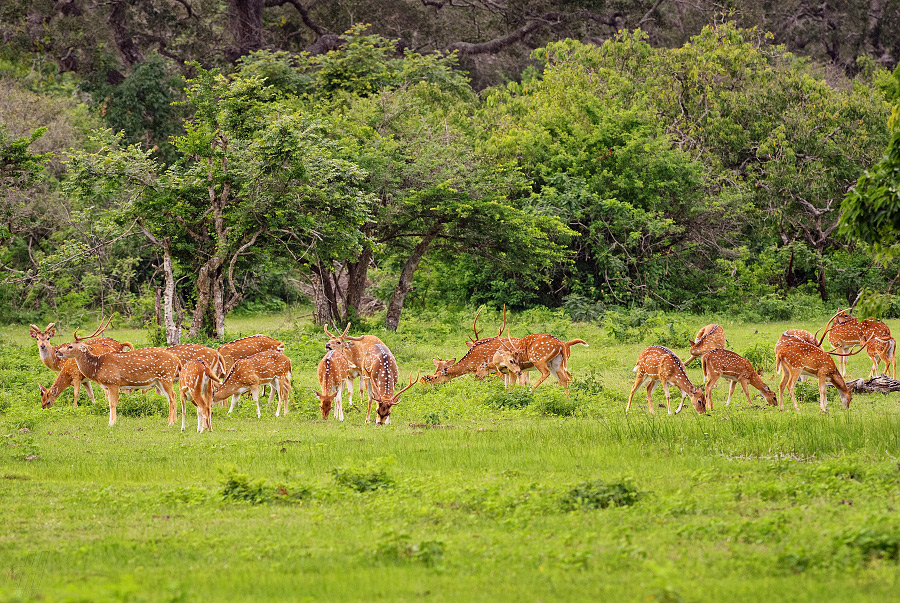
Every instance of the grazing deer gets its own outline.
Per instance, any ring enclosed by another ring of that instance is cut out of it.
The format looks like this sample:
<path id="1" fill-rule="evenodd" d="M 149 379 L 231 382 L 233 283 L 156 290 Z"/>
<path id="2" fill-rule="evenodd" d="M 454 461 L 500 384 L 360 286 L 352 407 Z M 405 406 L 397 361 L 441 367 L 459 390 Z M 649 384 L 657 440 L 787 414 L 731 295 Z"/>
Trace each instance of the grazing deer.
<path id="1" fill-rule="evenodd" d="M 476 314 L 473 324 L 473 328 L 474 338 L 467 338 L 466 346 L 470 348 L 474 345 L 481 342 L 498 337 L 501 337 L 506 325 L 507 311 L 504 303 L 503 314 L 503 321 L 496 336 L 490 338 L 482 339 L 480 337 L 480 333 L 484 330 L 477 330 L 477 321 L 481 312 L 481 308 Z"/>
<path id="2" fill-rule="evenodd" d="M 92 403 L 95 399 L 90 383 L 81 373 L 74 359 L 68 359 L 63 361 L 61 368 L 52 386 L 48 389 L 39 383 L 41 395 L 41 406 L 46 409 L 52 407 L 59 395 L 71 385 L 74 389 L 73 407 L 77 407 L 82 382 Z M 107 338 L 102 338 L 97 340 L 90 340 L 85 343 L 91 352 L 99 356 L 109 352 L 120 351 L 126 345 Z M 132 345 L 128 342 L 127 347 Z"/>
<path id="3" fill-rule="evenodd" d="M 177 357 L 184 363 L 190 360 L 202 360 L 205 366 L 212 371 L 215 376 L 220 380 L 224 378 L 227 372 L 223 355 L 218 350 L 199 344 L 182 344 L 165 348 L 167 352 L 171 353 Z"/>
<path id="4" fill-rule="evenodd" d="M 711 324 L 705 326 L 699 330 L 694 340 L 690 340 L 690 357 L 683 363 L 688 364 L 695 359 L 700 357 L 707 352 L 714 349 L 722 349 L 726 348 L 726 343 L 724 330 L 719 324 Z M 703 373 L 705 380 L 707 374 Z M 701 363 L 701 371 L 703 371 Z"/>
<path id="5" fill-rule="evenodd" d="M 777 405 L 776 393 L 770 389 L 753 367 L 749 360 L 733 352 L 723 349 L 715 349 L 704 353 L 701 359 L 702 370 L 707 376 L 707 382 L 705 388 L 705 395 L 706 405 L 709 410 L 713 410 L 713 404 L 712 391 L 718 379 L 723 377 L 730 382 L 729 392 L 725 404 L 729 405 L 737 384 L 740 384 L 747 398 L 749 405 L 753 406 L 748 388 L 748 384 L 752 385 L 759 390 L 770 405 Z"/>
<path id="6" fill-rule="evenodd" d="M 166 396 L 169 403 L 169 412 L 168 425 L 174 425 L 176 418 L 176 408 L 173 384 L 178 377 L 180 361 L 177 357 L 159 348 L 145 348 L 123 352 L 110 352 L 99 356 L 92 353 L 88 345 L 78 338 L 76 330 L 73 342 L 61 346 L 56 353 L 63 358 L 74 358 L 81 373 L 86 377 L 100 384 L 106 391 L 110 409 L 109 425 L 116 424 L 116 408 L 120 392 L 153 387 Z"/>
<path id="7" fill-rule="evenodd" d="M 327 350 L 342 350 L 349 364 L 346 380 L 349 397 L 349 406 L 353 407 L 353 380 L 359 378 L 360 399 L 364 396 L 366 376 L 362 370 L 362 362 L 370 348 L 376 345 L 384 345 L 380 339 L 373 335 L 366 335 L 355 337 L 346 335 L 350 326 L 349 322 L 340 336 L 333 335 L 328 329 L 327 324 L 324 329 L 330 339 L 325 346 Z"/>
<path id="8" fill-rule="evenodd" d="M 264 351 L 273 350 L 284 351 L 284 343 L 262 334 L 251 335 L 222 345 L 218 349 L 223 359 L 225 373 L 229 372 L 237 361 L 243 359 L 247 358 Z M 232 399 L 232 408 L 237 402 L 237 397 Z M 221 405 L 225 404 L 224 399 L 221 399 Z M 270 402 L 272 398 L 272 394 L 270 390 Z"/>
<path id="9" fill-rule="evenodd" d="M 410 377 L 409 385 L 398 392 L 394 392 L 399 380 L 399 370 L 395 358 L 389 349 L 384 344 L 377 344 L 369 349 L 363 360 L 362 368 L 368 378 L 367 380 L 369 399 L 366 418 L 366 423 L 370 422 L 370 416 L 373 399 L 377 403 L 376 414 L 376 425 L 383 425 L 390 424 L 390 414 L 392 409 L 399 401 L 400 395 L 413 386 L 417 382 Z"/>
<path id="10" fill-rule="evenodd" d="M 197 430 L 200 434 L 205 430 L 212 431 L 211 420 L 211 407 L 213 400 L 213 390 L 214 384 L 221 384 L 220 378 L 206 363 L 203 359 L 188 359 L 183 362 L 179 377 L 182 411 L 182 431 L 184 430 L 185 400 L 189 400 L 196 406 L 198 419 Z"/>
<path id="11" fill-rule="evenodd" d="M 571 379 L 571 375 L 567 369 L 567 362 L 573 345 L 589 346 L 584 340 L 576 339 L 566 342 L 548 334 L 532 334 L 524 337 L 515 342 L 510 338 L 505 338 L 502 344 L 494 355 L 491 362 L 496 366 L 506 368 L 518 377 L 529 365 L 540 372 L 542 376 L 532 388 L 534 390 L 553 372 L 556 376 L 560 386 L 564 388 L 568 397 L 568 385 Z"/>
<path id="12" fill-rule="evenodd" d="M 485 363 L 491 364 L 495 353 L 504 343 L 505 339 L 495 337 L 478 341 L 472 345 L 466 354 L 457 362 L 453 359 L 449 360 L 433 359 L 436 369 L 435 374 L 423 376 L 420 381 L 425 384 L 439 384 L 464 375 L 477 372 Z M 515 337 L 510 340 L 516 343 Z"/>
<path id="13" fill-rule="evenodd" d="M 256 405 L 257 417 L 261 417 L 259 402 L 259 391 L 261 386 L 266 385 L 270 387 L 269 403 L 271 403 L 277 389 L 279 402 L 275 412 L 277 418 L 280 414 L 283 403 L 285 415 L 289 409 L 289 396 L 291 389 L 292 366 L 289 358 L 277 349 L 271 349 L 237 361 L 234 365 L 221 385 L 214 388 L 213 402 L 232 397 L 229 413 L 234 410 L 240 394 L 249 392 Z"/>
<path id="14" fill-rule="evenodd" d="M 783 400 L 785 386 L 789 389 L 795 411 L 800 411 L 794 392 L 795 384 L 801 375 L 817 378 L 819 383 L 821 413 L 826 411 L 827 400 L 826 395 L 826 387 L 828 382 L 838 389 L 844 407 L 848 409 L 852 398 L 852 392 L 843 378 L 830 354 L 819 348 L 808 343 L 798 340 L 792 340 L 783 342 L 776 354 L 776 361 L 778 369 L 785 369 L 779 387 L 779 410 L 784 410 Z"/>
<path id="15" fill-rule="evenodd" d="M 321 415 L 323 420 L 327 419 L 332 407 L 332 403 L 336 400 L 335 413 L 336 418 L 340 421 L 344 420 L 342 400 L 342 392 L 345 382 L 352 395 L 352 380 L 348 377 L 350 369 L 350 364 L 343 348 L 329 350 L 319 363 L 317 369 L 317 375 L 322 392 L 314 391 L 320 402 Z M 364 382 L 361 376 L 360 385 L 362 386 Z"/>
<path id="16" fill-rule="evenodd" d="M 651 396 L 657 384 L 661 382 L 665 393 L 667 412 L 672 415 L 668 385 L 673 382 L 682 392 L 682 400 L 674 414 L 679 413 L 683 406 L 685 396 L 689 397 L 698 413 L 706 413 L 704 394 L 702 389 L 693 385 L 687 376 L 684 364 L 676 354 L 664 346 L 650 346 L 641 353 L 633 370 L 637 374 L 635 382 L 632 388 L 626 408 L 626 413 L 630 410 L 634 394 L 646 379 L 650 379 L 647 389 L 648 410 L 651 414 L 655 414 Z"/>

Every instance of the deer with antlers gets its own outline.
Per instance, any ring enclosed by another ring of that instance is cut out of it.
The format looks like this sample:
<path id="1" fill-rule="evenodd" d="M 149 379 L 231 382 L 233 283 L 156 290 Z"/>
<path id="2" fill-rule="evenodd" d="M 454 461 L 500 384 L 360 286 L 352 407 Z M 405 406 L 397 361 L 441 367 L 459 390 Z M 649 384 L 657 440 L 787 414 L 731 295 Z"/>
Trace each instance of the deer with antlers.
<path id="1" fill-rule="evenodd" d="M 365 382 L 367 378 L 362 369 L 363 360 L 370 349 L 376 345 L 384 345 L 382 341 L 374 335 L 352 336 L 347 335 L 350 326 L 349 322 L 340 336 L 336 336 L 329 331 L 327 323 L 323 329 L 329 337 L 329 341 L 325 344 L 326 350 L 332 351 L 342 350 L 349 364 L 346 378 L 346 382 L 349 398 L 349 406 L 353 407 L 353 380 L 359 378 L 360 399 L 365 393 Z M 341 409 L 341 417 L 344 415 Z"/>
<path id="2" fill-rule="evenodd" d="M 826 323 L 825 328 L 829 342 L 833 350 L 840 350 L 844 354 L 837 354 L 840 358 L 839 362 L 841 376 L 845 379 L 848 375 L 847 356 L 846 352 L 867 339 L 867 330 L 865 326 L 843 309 L 839 309 L 837 313 Z"/>
<path id="3" fill-rule="evenodd" d="M 203 359 L 195 358 L 183 362 L 179 377 L 179 383 L 181 396 L 182 416 L 182 432 L 184 428 L 184 417 L 186 410 L 185 399 L 190 401 L 196 406 L 198 422 L 197 429 L 199 434 L 206 430 L 212 431 L 211 420 L 211 409 L 215 385 L 221 384 L 220 378 L 206 363 Z"/>
<path id="4" fill-rule="evenodd" d="M 96 400 L 89 382 L 79 370 L 75 359 L 71 359 L 64 360 L 54 382 L 49 389 L 39 383 L 41 405 L 44 409 L 52 407 L 59 395 L 71 385 L 74 389 L 73 407 L 77 407 L 81 384 L 83 383 L 91 401 Z M 108 352 L 122 351 L 124 345 L 107 338 L 87 342 L 88 349 L 94 354 L 100 356 Z"/>
<path id="5" fill-rule="evenodd" d="M 564 388 L 568 397 L 568 385 L 571 379 L 571 375 L 567 369 L 567 364 L 573 345 L 589 346 L 584 340 L 578 339 L 565 342 L 549 334 L 531 334 L 515 341 L 510 337 L 505 338 L 493 356 L 491 362 L 495 366 L 505 368 L 519 377 L 523 371 L 532 368 L 539 371 L 542 376 L 532 388 L 534 391 L 553 371 L 558 381 L 560 386 Z"/>
<path id="6" fill-rule="evenodd" d="M 173 384 L 178 377 L 181 361 L 175 356 L 159 348 L 146 348 L 122 352 L 111 352 L 101 355 L 93 354 L 83 338 L 79 338 L 76 330 L 73 342 L 60 346 L 56 353 L 63 358 L 72 358 L 76 361 L 79 371 L 86 377 L 100 384 L 106 391 L 110 410 L 109 425 L 116 424 L 116 408 L 120 392 L 125 392 L 141 389 L 154 388 L 167 397 L 169 404 L 169 425 L 174 425 L 176 418 L 176 408 Z"/>
<path id="7" fill-rule="evenodd" d="M 651 396 L 657 384 L 662 383 L 666 400 L 666 406 L 668 414 L 672 415 L 669 388 L 669 383 L 673 384 L 681 390 L 682 394 L 681 402 L 675 412 L 676 415 L 682 410 L 685 397 L 689 398 L 698 413 L 706 413 L 706 408 L 703 390 L 693 385 L 687 375 L 684 363 L 675 353 L 663 346 L 650 346 L 641 353 L 633 370 L 637 374 L 626 408 L 626 413 L 630 410 L 635 392 L 646 380 L 650 380 L 646 390 L 647 394 L 648 410 L 651 414 L 655 414 Z"/>
<path id="8" fill-rule="evenodd" d="M 473 324 L 473 328 L 474 338 L 467 338 L 466 346 L 470 348 L 476 344 L 485 341 L 499 337 L 501 337 L 506 326 L 507 312 L 505 304 L 504 303 L 503 314 L 503 320 L 496 336 L 490 338 L 482 339 L 480 338 L 480 334 L 484 329 L 478 330 L 477 327 L 477 321 L 481 312 L 481 308 L 476 314 Z"/>
<path id="9" fill-rule="evenodd" d="M 726 348 L 726 342 L 724 330 L 719 324 L 711 324 L 705 326 L 699 330 L 695 338 L 689 342 L 690 346 L 690 356 L 683 364 L 688 364 L 697 358 L 700 358 L 707 352 L 714 349 L 722 349 Z M 705 380 L 707 374 L 703 373 Z M 703 370 L 701 363 L 701 371 Z"/>
<path id="10" fill-rule="evenodd" d="M 362 361 L 362 368 L 367 377 L 367 386 L 369 399 L 366 418 L 366 423 L 370 422 L 370 416 L 373 399 L 376 403 L 376 425 L 385 425 L 390 424 L 390 416 L 392 409 L 399 401 L 400 395 L 415 385 L 417 380 L 413 380 L 410 373 L 410 383 L 399 391 L 395 391 L 399 378 L 399 369 L 392 353 L 384 344 L 377 344 L 369 349 Z"/>
<path id="11" fill-rule="evenodd" d="M 852 392 L 849 388 L 831 356 L 836 355 L 847 356 L 860 352 L 862 348 L 851 354 L 839 354 L 835 352 L 827 352 L 809 343 L 795 339 L 783 342 L 776 353 L 776 364 L 778 369 L 784 371 L 779 387 L 779 409 L 783 411 L 784 388 L 788 387 L 795 411 L 800 411 L 794 392 L 795 385 L 800 376 L 804 375 L 818 379 L 820 395 L 820 409 L 824 414 L 827 405 L 826 388 L 829 383 L 838 389 L 844 407 L 848 409 L 852 398 Z"/>
<path id="12" fill-rule="evenodd" d="M 705 352 L 701 358 L 701 365 L 704 373 L 707 377 L 705 392 L 706 405 L 709 410 L 713 410 L 712 390 L 719 379 L 724 378 L 730 382 L 729 392 L 725 404 L 729 405 L 737 384 L 740 383 L 750 406 L 752 405 L 748 384 L 759 390 L 770 405 L 777 405 L 776 393 L 770 389 L 747 359 L 733 352 L 723 349 L 715 349 Z"/>
<path id="13" fill-rule="evenodd" d="M 261 417 L 259 402 L 259 390 L 264 384 L 270 387 L 269 403 L 271 403 L 277 390 L 279 402 L 276 411 L 276 417 L 280 416 L 282 404 L 286 415 L 289 409 L 289 396 L 291 389 L 292 366 L 289 358 L 277 349 L 270 349 L 249 357 L 238 360 L 231 369 L 221 385 L 214 387 L 213 402 L 233 397 L 229 412 L 233 411 L 241 394 L 249 392 L 256 405 L 257 417 Z"/>
<path id="14" fill-rule="evenodd" d="M 421 383 L 426 384 L 439 384 L 470 373 L 476 373 L 486 365 L 491 365 L 493 357 L 505 340 L 498 337 L 480 340 L 473 344 L 465 355 L 457 362 L 455 358 L 449 360 L 433 359 L 436 369 L 434 374 L 421 377 Z M 511 338 L 510 341 L 517 342 L 516 338 Z"/>
<path id="15" fill-rule="evenodd" d="M 889 328 L 885 323 L 873 318 L 868 318 L 859 322 L 869 340 L 864 347 L 873 365 L 868 378 L 872 378 L 878 370 L 879 363 L 883 361 L 885 365 L 885 372 L 893 377 L 896 373 L 896 361 L 895 357 L 896 343 Z"/>
<path id="16" fill-rule="evenodd" d="M 345 383 L 352 396 L 352 380 L 349 376 L 350 370 L 350 363 L 343 348 L 339 348 L 328 351 L 319 363 L 317 369 L 317 375 L 322 392 L 313 390 L 319 400 L 322 419 L 326 420 L 335 401 L 335 417 L 340 421 L 344 420 L 342 393 Z M 364 381 L 361 377 L 360 382 L 362 396 L 362 388 Z"/>

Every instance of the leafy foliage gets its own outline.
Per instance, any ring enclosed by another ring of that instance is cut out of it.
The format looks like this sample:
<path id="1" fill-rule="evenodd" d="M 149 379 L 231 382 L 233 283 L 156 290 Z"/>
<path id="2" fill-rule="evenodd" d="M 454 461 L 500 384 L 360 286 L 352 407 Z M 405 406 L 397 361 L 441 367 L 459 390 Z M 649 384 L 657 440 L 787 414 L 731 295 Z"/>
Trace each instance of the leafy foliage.
<path id="1" fill-rule="evenodd" d="M 562 507 L 565 511 L 603 509 L 611 506 L 616 507 L 623 507 L 635 504 L 643 498 L 644 494 L 636 489 L 629 479 L 615 482 L 607 482 L 601 479 L 597 479 L 579 483 L 564 495 L 561 500 Z"/>

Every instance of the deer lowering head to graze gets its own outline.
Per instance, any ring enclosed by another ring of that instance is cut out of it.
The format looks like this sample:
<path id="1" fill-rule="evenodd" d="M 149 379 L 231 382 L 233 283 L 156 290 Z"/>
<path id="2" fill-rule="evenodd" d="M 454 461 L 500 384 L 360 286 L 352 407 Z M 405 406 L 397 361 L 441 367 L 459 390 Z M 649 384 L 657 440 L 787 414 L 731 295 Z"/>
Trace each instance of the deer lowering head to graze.
<path id="1" fill-rule="evenodd" d="M 783 375 L 779 387 L 779 410 L 784 410 L 783 398 L 785 387 L 789 390 L 795 411 L 800 411 L 794 392 L 795 384 L 802 374 L 817 379 L 819 384 L 821 412 L 826 412 L 827 399 L 826 394 L 826 387 L 829 383 L 838 389 L 844 407 L 848 409 L 852 398 L 852 392 L 843 378 L 830 354 L 815 346 L 799 340 L 786 341 L 781 345 L 776 353 L 776 363 L 778 368 L 783 370 Z"/>
<path id="2" fill-rule="evenodd" d="M 748 359 L 733 352 L 722 349 L 715 349 L 704 353 L 701 359 L 703 370 L 707 377 L 707 382 L 705 388 L 705 399 L 707 408 L 713 411 L 713 404 L 712 391 L 719 378 L 725 378 L 730 384 L 726 405 L 730 404 L 736 385 L 740 384 L 748 400 L 748 404 L 752 406 L 748 385 L 752 385 L 759 390 L 770 405 L 777 405 L 776 394 L 763 381 Z"/>
<path id="3" fill-rule="evenodd" d="M 43 331 L 34 324 L 30 324 L 29 335 L 37 341 L 40 359 L 47 367 L 56 372 L 61 370 L 64 360 L 58 356 L 57 351 L 60 346 L 53 346 L 49 340 L 56 335 L 55 323 L 50 323 Z M 101 323 L 97 330 L 91 335 L 80 339 L 85 340 L 91 339 L 88 343 L 108 346 L 111 351 L 119 351 L 134 350 L 134 345 L 128 342 L 121 343 L 111 338 L 97 338 L 109 325 L 111 317 L 104 322 L 101 318 Z"/>
<path id="4" fill-rule="evenodd" d="M 417 382 L 411 378 L 409 385 L 399 391 L 395 391 L 398 383 L 399 371 L 395 358 L 389 349 L 384 344 L 379 344 L 370 348 L 363 361 L 363 370 L 368 377 L 368 388 L 369 400 L 366 418 L 366 423 L 370 422 L 370 416 L 373 399 L 377 404 L 376 411 L 376 425 L 383 425 L 390 424 L 390 416 L 392 409 L 399 401 L 399 396 Z"/>
<path id="5" fill-rule="evenodd" d="M 196 407 L 198 421 L 197 430 L 200 434 L 205 430 L 212 431 L 211 420 L 211 408 L 213 400 L 213 393 L 214 384 L 220 384 L 220 379 L 203 359 L 190 359 L 183 362 L 179 377 L 183 419 L 182 430 L 184 429 L 185 400 L 190 400 Z"/>
<path id="6" fill-rule="evenodd" d="M 276 412 L 276 417 L 280 415 L 283 403 L 285 415 L 289 409 L 289 396 L 291 389 L 291 380 L 292 368 L 290 359 L 277 349 L 271 349 L 237 361 L 229 372 L 221 386 L 214 387 L 213 402 L 232 397 L 232 403 L 228 413 L 233 411 L 240 395 L 249 392 L 256 405 L 257 417 L 261 417 L 259 402 L 259 388 L 264 385 L 270 386 L 269 404 L 271 403 L 277 390 L 279 400 Z"/>
<path id="7" fill-rule="evenodd" d="M 656 414 L 651 398 L 652 392 L 658 383 L 662 383 L 665 395 L 668 414 L 672 414 L 668 384 L 672 383 L 683 392 L 681 403 L 675 413 L 680 412 L 684 403 L 684 397 L 688 396 L 698 413 L 705 413 L 706 409 L 704 395 L 702 389 L 694 386 L 688 378 L 684 364 L 676 354 L 664 346 L 650 346 L 641 353 L 633 370 L 637 373 L 635 382 L 632 388 L 626 408 L 626 413 L 630 409 L 634 394 L 646 379 L 651 380 L 646 388 L 649 413 Z"/>
<path id="8" fill-rule="evenodd" d="M 217 349 L 223 358 L 225 373 L 229 372 L 237 361 L 243 359 L 248 358 L 259 353 L 270 350 L 284 351 L 284 343 L 265 335 L 258 334 L 252 336 L 244 337 L 222 345 Z M 232 408 L 237 402 L 239 397 L 232 397 Z M 225 402 L 223 398 L 220 402 L 223 406 Z M 270 390 L 270 401 L 272 397 L 272 393 Z"/>
<path id="9" fill-rule="evenodd" d="M 111 352 L 99 356 L 92 353 L 87 344 L 79 340 L 76 333 L 74 342 L 59 347 L 58 354 L 64 358 L 74 358 L 81 373 L 86 377 L 98 383 L 106 389 L 110 410 L 109 425 L 116 424 L 116 408 L 120 391 L 153 388 L 167 397 L 169 404 L 169 425 L 174 425 L 176 417 L 176 408 L 173 384 L 178 377 L 180 359 L 160 348 L 144 348 L 126 352 Z"/>
<path id="10" fill-rule="evenodd" d="M 688 364 L 695 359 L 700 357 L 707 352 L 713 349 L 724 349 L 726 345 L 724 330 L 719 324 L 711 324 L 705 326 L 699 330 L 695 338 L 689 341 L 690 347 L 690 357 L 683 363 Z"/>
<path id="11" fill-rule="evenodd" d="M 464 375 L 477 372 L 484 363 L 490 364 L 496 352 L 508 339 L 496 337 L 481 340 L 471 346 L 467 353 L 457 362 L 453 360 L 446 361 L 437 358 L 433 360 L 437 371 L 432 375 L 426 375 L 421 378 L 421 382 L 425 384 L 439 384 Z M 516 338 L 509 338 L 513 342 L 518 342 Z"/>
<path id="12" fill-rule="evenodd" d="M 83 383 L 91 401 L 95 400 L 90 381 L 85 378 L 80 371 L 74 359 L 66 359 L 63 363 L 52 386 L 48 389 L 39 384 L 41 395 L 41 408 L 49 408 L 54 404 L 59 395 L 71 385 L 74 389 L 73 407 L 77 407 L 81 384 Z M 85 341 L 89 351 L 98 356 L 115 351 L 123 351 L 124 345 L 131 346 L 131 343 L 122 344 L 108 338 Z"/>
<path id="13" fill-rule="evenodd" d="M 589 346 L 584 340 L 576 339 L 565 342 L 549 334 L 532 334 L 524 337 L 514 342 L 511 338 L 504 338 L 503 343 L 492 358 L 492 362 L 495 366 L 507 369 L 519 378 L 524 370 L 533 368 L 539 371 L 542 376 L 532 388 L 534 391 L 553 371 L 558 381 L 560 386 L 564 388 L 568 397 L 568 385 L 571 379 L 571 375 L 568 371 L 567 364 L 573 345 Z"/>
<path id="14" fill-rule="evenodd" d="M 335 415 L 340 422 L 344 420 L 342 400 L 342 392 L 345 382 L 352 393 L 352 382 L 348 377 L 350 365 L 343 348 L 329 350 L 319 363 L 317 369 L 317 376 L 322 392 L 314 391 L 320 402 L 321 415 L 323 420 L 327 420 L 333 404 L 336 400 Z"/>
<path id="15" fill-rule="evenodd" d="M 349 398 L 349 405 L 353 407 L 353 380 L 359 378 L 360 399 L 364 394 L 366 377 L 361 368 L 363 360 L 371 347 L 384 343 L 375 335 L 351 336 L 346 335 L 350 326 L 349 322 L 341 335 L 336 336 L 328 330 L 328 325 L 324 326 L 325 333 L 330 337 L 325 346 L 327 350 L 342 350 L 349 364 L 347 376 L 347 387 Z"/>

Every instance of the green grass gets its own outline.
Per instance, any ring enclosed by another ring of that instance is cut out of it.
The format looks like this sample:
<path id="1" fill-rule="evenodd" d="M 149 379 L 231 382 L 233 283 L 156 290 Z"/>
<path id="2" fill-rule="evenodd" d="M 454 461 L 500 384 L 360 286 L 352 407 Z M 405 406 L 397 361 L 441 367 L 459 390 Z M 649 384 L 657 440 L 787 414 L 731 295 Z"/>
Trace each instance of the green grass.
<path id="1" fill-rule="evenodd" d="M 834 403 L 823 417 L 814 401 L 804 402 L 800 414 L 764 406 L 761 397 L 750 408 L 741 394 L 726 408 L 724 383 L 717 388 L 716 411 L 701 417 L 688 406 L 679 416 L 648 416 L 642 391 L 629 415 L 623 415 L 635 359 L 646 343 L 616 344 L 597 326 L 569 323 L 561 314 L 541 310 L 511 317 L 514 335 L 548 330 L 566 338 L 582 337 L 592 346 L 574 348 L 569 368 L 576 379 L 568 402 L 551 379 L 533 395 L 505 393 L 500 383 L 459 379 L 445 386 L 410 389 L 393 411 L 391 427 L 364 425 L 362 414 L 349 410 L 345 423 L 318 420 L 311 388 L 325 339 L 318 328 L 288 314 L 231 321 L 228 330 L 235 336 L 263 331 L 282 338 L 294 363 L 294 404 L 290 414 L 276 420 L 270 407 L 259 421 L 247 400 L 234 416 L 216 408 L 212 433 L 196 434 L 191 413 L 184 433 L 167 425 L 161 396 L 123 395 L 118 426 L 108 428 L 103 403 L 72 408 L 70 388 L 51 410 L 40 410 L 36 383 L 50 384 L 53 375 L 39 363 L 35 347 L 21 328 L 7 328 L 0 351 L 0 512 L 7 523 L 0 532 L 0 601 L 490 600 L 749 601 L 895 600 L 900 576 L 900 394 L 855 395 L 849 412 Z M 432 357 L 462 356 L 469 317 L 410 317 L 397 334 L 376 331 L 396 353 L 403 373 L 430 371 Z M 731 324 L 720 319 L 732 348 L 740 352 L 759 343 L 771 345 L 788 325 L 816 330 L 817 324 Z M 143 345 L 143 333 L 122 330 L 109 334 Z M 867 374 L 868 359 L 853 357 L 851 373 Z M 692 332 L 708 321 L 688 316 L 680 326 Z M 691 366 L 688 374 L 699 383 L 699 366 Z"/>

